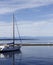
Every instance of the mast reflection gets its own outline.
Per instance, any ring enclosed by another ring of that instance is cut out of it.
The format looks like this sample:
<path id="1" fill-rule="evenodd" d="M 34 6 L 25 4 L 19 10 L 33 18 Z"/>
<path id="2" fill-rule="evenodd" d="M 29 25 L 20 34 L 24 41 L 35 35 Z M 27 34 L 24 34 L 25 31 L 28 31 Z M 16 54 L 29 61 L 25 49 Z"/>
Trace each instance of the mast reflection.
<path id="1" fill-rule="evenodd" d="M 7 63 L 6 61 L 7 61 L 8 59 L 10 60 L 8 61 L 10 63 L 10 65 L 16 65 L 17 64 L 19 65 L 21 64 L 22 53 L 21 50 L 20 51 L 14 51 L 14 52 L 6 52 L 6 53 L 0 53 L 0 61 L 2 59 L 2 61 L 3 63 Z M 9 61 L 11 60 L 11 63 Z M 6 61 L 4 59 L 6 59 Z M 4 64 L 1 64 L 4 65 Z M 4 60 L 4 61 L 3 61 Z"/>

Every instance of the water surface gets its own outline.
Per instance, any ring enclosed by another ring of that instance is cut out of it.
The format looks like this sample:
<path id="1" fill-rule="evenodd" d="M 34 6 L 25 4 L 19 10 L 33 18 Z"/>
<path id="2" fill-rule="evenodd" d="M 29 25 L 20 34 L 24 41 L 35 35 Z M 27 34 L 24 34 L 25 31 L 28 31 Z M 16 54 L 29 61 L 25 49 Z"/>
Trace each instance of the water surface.
<path id="1" fill-rule="evenodd" d="M 29 47 L 25 46 L 21 48 L 21 51 L 17 52 L 19 51 L 7 53 L 0 53 L 0 65 L 53 65 L 53 47 L 51 46 L 27 46 Z"/>

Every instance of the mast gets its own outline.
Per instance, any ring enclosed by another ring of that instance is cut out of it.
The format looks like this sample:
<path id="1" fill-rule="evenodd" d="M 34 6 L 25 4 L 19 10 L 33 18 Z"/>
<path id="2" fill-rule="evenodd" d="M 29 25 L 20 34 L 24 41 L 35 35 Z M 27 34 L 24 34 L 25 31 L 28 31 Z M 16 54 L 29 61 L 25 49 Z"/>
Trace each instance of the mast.
<path id="1" fill-rule="evenodd" d="M 14 48 L 15 38 L 15 27 L 14 24 L 15 26 L 14 19 L 14 13 L 13 16 L 13 46 Z"/>

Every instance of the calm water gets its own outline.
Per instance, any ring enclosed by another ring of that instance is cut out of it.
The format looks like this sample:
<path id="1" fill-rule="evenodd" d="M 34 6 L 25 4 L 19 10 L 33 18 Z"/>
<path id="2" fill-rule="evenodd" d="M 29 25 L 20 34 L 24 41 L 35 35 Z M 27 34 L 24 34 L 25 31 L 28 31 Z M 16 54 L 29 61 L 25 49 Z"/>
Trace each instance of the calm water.
<path id="1" fill-rule="evenodd" d="M 51 46 L 52 47 L 47 46 L 49 47 L 45 46 L 40 46 L 42 47 L 38 46 L 37 47 L 33 46 L 27 46 L 29 47 L 24 46 L 24 48 L 23 46 L 19 52 L 15 52 L 3 53 L 4 54 L 0 53 L 0 65 L 53 65 L 53 47 Z"/>

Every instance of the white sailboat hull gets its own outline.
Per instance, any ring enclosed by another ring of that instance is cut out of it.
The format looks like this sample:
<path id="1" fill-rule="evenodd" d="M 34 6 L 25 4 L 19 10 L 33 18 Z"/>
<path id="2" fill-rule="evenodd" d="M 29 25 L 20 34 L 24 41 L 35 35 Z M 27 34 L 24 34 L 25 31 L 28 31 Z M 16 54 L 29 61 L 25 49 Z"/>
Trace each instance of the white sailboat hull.
<path id="1" fill-rule="evenodd" d="M 0 46 L 0 52 L 7 52 L 16 51 L 20 50 L 21 46 L 13 46 L 15 47 L 11 46 L 7 47 L 4 46 Z"/>

